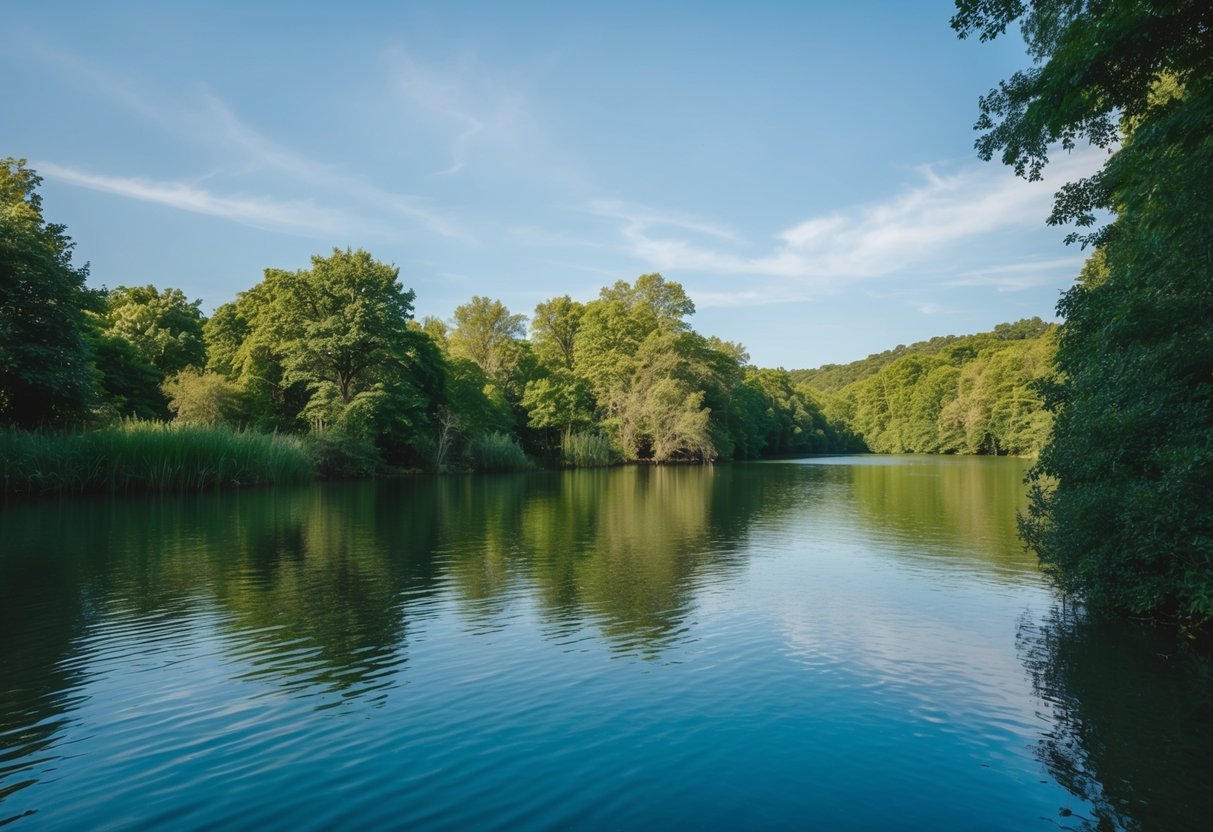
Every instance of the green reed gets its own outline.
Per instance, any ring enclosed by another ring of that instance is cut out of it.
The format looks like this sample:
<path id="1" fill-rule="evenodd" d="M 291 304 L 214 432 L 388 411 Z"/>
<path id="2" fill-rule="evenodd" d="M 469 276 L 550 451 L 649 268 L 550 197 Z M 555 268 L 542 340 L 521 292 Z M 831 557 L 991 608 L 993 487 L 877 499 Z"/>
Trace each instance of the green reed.
<path id="1" fill-rule="evenodd" d="M 614 463 L 617 457 L 608 439 L 600 434 L 587 432 L 569 433 L 564 439 L 561 448 L 561 461 L 565 467 L 597 467 L 608 466 Z"/>
<path id="2" fill-rule="evenodd" d="M 313 463 L 299 439 L 289 436 L 198 426 L 179 426 L 169 423 L 131 421 L 98 430 L 74 433 L 0 430 L 0 488 L 4 493 L 29 495 L 90 492 L 179 491 L 248 484 L 289 482 L 313 478 Z"/>

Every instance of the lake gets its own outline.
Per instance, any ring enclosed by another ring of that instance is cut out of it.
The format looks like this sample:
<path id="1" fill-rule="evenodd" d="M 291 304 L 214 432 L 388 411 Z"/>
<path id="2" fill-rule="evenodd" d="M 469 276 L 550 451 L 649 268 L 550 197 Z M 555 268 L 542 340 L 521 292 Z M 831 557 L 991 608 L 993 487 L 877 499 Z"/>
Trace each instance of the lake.
<path id="1" fill-rule="evenodd" d="M 424 477 L 183 496 L 11 501 L 0 508 L 0 825 L 26 829 L 745 829 L 779 827 L 838 830 L 1202 829 L 1213 816 L 1213 663 L 1208 644 L 1144 623 L 1100 624 L 1059 603 L 1015 535 L 1026 463 L 1015 459 L 857 456 L 701 467 L 646 467 L 474 477 Z"/>

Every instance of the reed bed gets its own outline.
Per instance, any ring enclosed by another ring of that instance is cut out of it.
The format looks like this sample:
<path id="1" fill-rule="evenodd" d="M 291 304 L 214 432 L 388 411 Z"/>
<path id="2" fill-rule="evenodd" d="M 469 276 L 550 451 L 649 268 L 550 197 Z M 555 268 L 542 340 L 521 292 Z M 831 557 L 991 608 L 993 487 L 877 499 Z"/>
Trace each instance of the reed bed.
<path id="1" fill-rule="evenodd" d="M 313 478 L 314 466 L 301 442 L 294 437 L 245 431 L 237 432 L 222 428 L 132 421 L 98 430 L 76 433 L 0 431 L 0 486 L 6 494 L 31 495 L 92 492 L 180 491 L 249 484 L 290 482 Z"/>
<path id="2" fill-rule="evenodd" d="M 608 439 L 601 434 L 586 432 L 577 432 L 566 435 L 561 447 L 561 461 L 564 466 L 577 468 L 609 466 L 615 462 L 617 457 Z"/>

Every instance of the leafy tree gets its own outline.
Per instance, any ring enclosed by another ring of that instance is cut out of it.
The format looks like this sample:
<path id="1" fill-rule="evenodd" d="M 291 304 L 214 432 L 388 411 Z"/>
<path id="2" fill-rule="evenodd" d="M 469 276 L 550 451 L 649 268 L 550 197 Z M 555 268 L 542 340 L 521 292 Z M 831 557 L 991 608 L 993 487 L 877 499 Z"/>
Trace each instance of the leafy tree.
<path id="1" fill-rule="evenodd" d="M 1060 189 L 1050 222 L 1095 227 L 1101 209 L 1115 212 L 1113 224 L 1073 238 L 1098 245 L 1105 275 L 1075 284 L 1058 306 L 1065 319 L 1056 354 L 1061 379 L 1047 391 L 1046 404 L 1057 415 L 1052 437 L 1034 470 L 1030 512 L 1021 529 L 1061 588 L 1100 606 L 1137 613 L 1213 615 L 1213 378 L 1213 303 L 1208 230 L 1213 218 L 1213 6 L 1203 0 L 1128 3 L 1102 2 L 963 0 L 952 23 L 959 33 L 991 39 L 1019 19 L 1036 66 L 1016 74 L 982 99 L 978 149 L 985 159 L 997 154 L 1023 176 L 1038 177 L 1054 141 L 1069 149 L 1083 137 L 1102 147 L 1123 142 L 1098 174 Z"/>
<path id="2" fill-rule="evenodd" d="M 509 431 L 513 423 L 513 414 L 499 387 L 491 383 L 479 365 L 467 358 L 453 357 L 447 360 L 446 393 L 450 406 L 460 419 L 460 430 L 472 437 Z"/>
<path id="3" fill-rule="evenodd" d="M 536 306 L 530 329 L 530 339 L 537 358 L 541 364 L 553 368 L 560 368 L 570 371 L 574 368 L 574 346 L 576 337 L 585 308 L 583 304 L 572 300 L 567 294 L 542 302 Z"/>
<path id="4" fill-rule="evenodd" d="M 190 369 L 183 370 L 164 382 L 161 388 L 168 399 L 168 409 L 174 413 L 177 421 L 184 423 L 212 425 L 236 423 L 239 419 L 240 402 L 237 388 L 217 373 Z"/>
<path id="5" fill-rule="evenodd" d="M 234 304 L 220 306 L 205 327 L 209 367 L 240 387 L 252 401 L 252 416 L 262 425 L 294 430 L 309 424 L 320 430 L 336 429 L 377 443 L 389 461 L 419 463 L 432 456 L 437 412 L 446 402 L 446 363 L 439 346 L 417 326 L 410 326 L 414 294 L 398 282 L 398 268 L 375 261 L 367 252 L 335 249 L 330 257 L 312 257 L 312 268 L 293 272 L 267 268 L 263 282 L 240 294 Z"/>
<path id="6" fill-rule="evenodd" d="M 499 301 L 475 295 L 469 303 L 457 307 L 454 313 L 455 326 L 448 334 L 451 355 L 468 358 L 477 364 L 491 380 L 501 381 L 518 361 L 517 343 L 525 334 L 525 316 L 512 313 Z"/>
<path id="7" fill-rule="evenodd" d="M 263 282 L 237 295 L 236 301 L 219 306 L 204 325 L 208 369 L 217 372 L 240 388 L 246 402 L 247 414 L 257 427 L 289 431 L 303 427 L 298 414 L 308 402 L 311 393 L 303 382 L 287 383 L 284 365 L 286 347 L 276 323 L 273 289 Z"/>
<path id="8" fill-rule="evenodd" d="M 162 377 L 172 376 L 188 367 L 204 367 L 206 359 L 203 331 L 203 316 L 199 308 L 200 301 L 188 301 L 182 290 L 171 288 L 162 291 L 151 285 L 139 287 L 120 286 L 105 293 L 105 310 L 103 318 L 109 333 L 123 338 L 133 344 L 145 360 L 159 371 Z"/>
<path id="9" fill-rule="evenodd" d="M 590 393 L 585 382 L 567 371 L 557 371 L 528 382 L 521 402 L 528 415 L 528 425 L 533 428 L 549 431 L 558 430 L 565 435 L 580 427 L 589 425 L 592 417 Z"/>
<path id="10" fill-rule="evenodd" d="M 0 422 L 27 427 L 64 422 L 81 417 L 92 401 L 96 378 L 91 359 L 84 308 L 96 305 L 84 286 L 88 266 L 74 267 L 71 261 L 73 245 L 63 226 L 45 222 L 40 198 L 36 191 L 42 180 L 22 160 L 7 158 L 0 162 Z"/>
<path id="11" fill-rule="evenodd" d="M 694 306 L 679 284 L 665 281 L 659 273 L 639 277 L 634 285 L 621 281 L 601 291 L 599 298 L 585 305 L 573 351 L 575 373 L 589 384 L 603 419 L 618 426 L 625 405 L 631 397 L 633 376 L 640 369 L 637 357 L 645 340 L 655 332 L 684 333 L 690 329 L 684 318 L 694 312 Z M 655 356 L 655 350 L 649 349 L 649 357 Z"/>
<path id="12" fill-rule="evenodd" d="M 147 362 L 137 348 L 124 338 L 104 332 L 99 319 L 94 318 L 89 335 L 97 377 L 97 396 L 101 417 L 107 420 L 122 417 L 131 417 L 147 420 L 162 419 L 166 417 L 167 400 L 160 387 L 163 378 L 157 369 Z"/>
<path id="13" fill-rule="evenodd" d="M 348 404 L 380 366 L 398 357 L 394 354 L 399 344 L 409 339 L 407 323 L 412 316 L 413 291 L 404 289 L 397 281 L 399 269 L 374 261 L 368 252 L 335 249 L 330 257 L 313 256 L 311 269 L 292 272 L 271 269 L 266 271 L 265 284 L 271 295 L 270 312 L 275 319 L 284 357 L 285 381 L 301 381 L 310 385 L 331 384 L 342 403 Z"/>

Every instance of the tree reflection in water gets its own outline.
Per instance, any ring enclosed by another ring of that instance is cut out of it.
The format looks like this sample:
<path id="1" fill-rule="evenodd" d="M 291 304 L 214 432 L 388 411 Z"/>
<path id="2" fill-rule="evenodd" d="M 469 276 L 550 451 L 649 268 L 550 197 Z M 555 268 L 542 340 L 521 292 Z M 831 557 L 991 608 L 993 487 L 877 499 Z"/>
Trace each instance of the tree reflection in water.
<path id="1" fill-rule="evenodd" d="M 1213 645 L 1208 638 L 1196 638 L 1179 631 L 1140 622 L 1105 621 L 1070 606 L 1056 606 L 1041 621 L 1026 615 L 1019 625 L 1018 648 L 1036 693 L 1052 712 L 1052 726 L 1039 740 L 1036 755 L 1060 784 L 1092 807 L 1090 818 L 1062 807 L 1061 827 L 1090 830 L 1192 830 L 1208 828 L 1213 810 Z"/>

